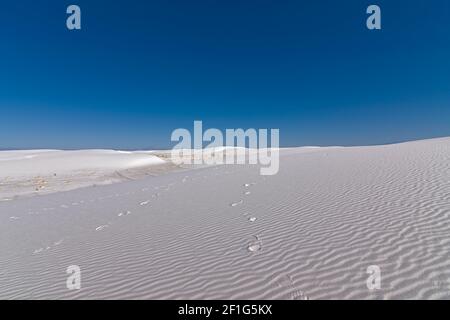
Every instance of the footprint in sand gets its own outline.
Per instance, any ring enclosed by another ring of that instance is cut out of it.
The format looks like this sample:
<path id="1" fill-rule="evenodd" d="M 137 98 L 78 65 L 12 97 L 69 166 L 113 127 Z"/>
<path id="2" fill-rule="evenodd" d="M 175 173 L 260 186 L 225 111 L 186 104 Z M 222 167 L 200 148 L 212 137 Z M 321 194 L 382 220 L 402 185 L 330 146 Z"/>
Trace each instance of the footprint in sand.
<path id="1" fill-rule="evenodd" d="M 262 248 L 262 242 L 259 238 L 258 236 L 254 236 L 255 240 L 249 244 L 248 243 L 247 250 L 250 252 L 257 252 L 261 250 Z"/>
<path id="2" fill-rule="evenodd" d="M 257 184 L 254 182 L 250 183 L 245 183 L 243 186 L 247 188 L 251 186 Z"/>
<path id="3" fill-rule="evenodd" d="M 262 248 L 260 243 L 251 243 L 253 244 L 249 244 L 247 250 L 248 248 L 248 251 L 252 252 L 256 252 L 261 250 L 261 248 Z"/>
<path id="4" fill-rule="evenodd" d="M 64 239 L 62 239 L 56 242 L 55 241 L 53 245 L 56 246 L 57 246 L 63 243 Z"/>
<path id="5" fill-rule="evenodd" d="M 290 275 L 283 275 L 278 282 L 279 287 L 288 287 L 290 288 L 290 292 L 289 296 L 291 300 L 309 300 L 309 298 L 303 291 L 298 289 L 295 285 Z"/>
<path id="6" fill-rule="evenodd" d="M 130 211 L 125 211 L 127 212 L 121 212 L 117 215 L 120 217 L 128 215 L 132 214 L 131 213 Z"/>
<path id="7" fill-rule="evenodd" d="M 41 253 L 41 252 L 50 250 L 52 248 L 49 246 L 44 247 L 46 248 L 41 248 L 34 250 L 33 254 L 36 254 Z"/>
<path id="8" fill-rule="evenodd" d="M 60 206 L 60 207 L 65 209 L 69 207 L 68 206 L 64 204 Z"/>
<path id="9" fill-rule="evenodd" d="M 13 220 L 17 220 L 21 218 L 15 216 L 11 216 L 9 219 L 13 221 Z"/>
<path id="10" fill-rule="evenodd" d="M 164 191 L 170 191 L 171 187 L 175 184 L 172 183 L 170 183 L 166 186 L 161 186 L 160 189 Z"/>
<path id="11" fill-rule="evenodd" d="M 108 225 L 101 225 L 103 226 L 99 226 L 94 230 L 99 231 L 103 230 L 108 227 Z"/>
<path id="12" fill-rule="evenodd" d="M 43 251 L 44 249 L 43 248 L 39 248 L 39 249 L 34 250 L 33 254 L 37 254 Z"/>
<path id="13" fill-rule="evenodd" d="M 150 200 L 146 200 L 148 201 L 144 201 L 140 203 L 141 206 L 148 205 L 150 202 Z"/>
<path id="14" fill-rule="evenodd" d="M 248 220 L 248 221 L 253 222 L 255 222 L 257 218 L 255 217 L 250 217 Z"/>
<path id="15" fill-rule="evenodd" d="M 231 203 L 231 206 L 234 207 L 243 203 L 243 200 L 240 200 L 240 201 L 233 203 Z"/>
<path id="16" fill-rule="evenodd" d="M 300 290 L 298 290 L 291 293 L 291 296 L 292 300 L 309 300 L 309 297 L 303 292 Z"/>
<path id="17" fill-rule="evenodd" d="M 244 195 L 249 195 L 252 193 L 250 191 L 246 191 L 245 193 L 244 191 Z"/>

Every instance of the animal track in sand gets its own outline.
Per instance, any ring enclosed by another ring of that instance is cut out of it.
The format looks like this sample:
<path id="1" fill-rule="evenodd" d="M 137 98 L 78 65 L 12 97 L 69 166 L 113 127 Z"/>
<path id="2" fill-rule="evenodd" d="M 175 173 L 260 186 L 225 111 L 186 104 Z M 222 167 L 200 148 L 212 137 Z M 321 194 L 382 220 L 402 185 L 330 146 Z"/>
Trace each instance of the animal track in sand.
<path id="1" fill-rule="evenodd" d="M 243 203 L 243 200 L 239 200 L 241 201 L 236 202 L 229 204 L 233 207 L 234 207 Z"/>

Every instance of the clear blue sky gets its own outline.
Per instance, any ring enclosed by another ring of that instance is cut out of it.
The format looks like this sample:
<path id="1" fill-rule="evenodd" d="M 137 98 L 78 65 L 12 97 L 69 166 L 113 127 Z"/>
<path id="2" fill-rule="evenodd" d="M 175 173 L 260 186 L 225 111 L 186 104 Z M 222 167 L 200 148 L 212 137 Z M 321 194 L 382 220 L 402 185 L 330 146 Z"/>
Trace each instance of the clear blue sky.
<path id="1" fill-rule="evenodd" d="M 230 128 L 280 128 L 281 145 L 367 145 L 450 135 L 450 1 L 446 0 L 358 0 L 315 1 L 217 0 L 154 0 L 150 1 L 46 0 L 4 0 L 0 5 L 0 148 L 119 148 L 123 149 L 169 147 L 171 131 L 180 127 L 191 128 L 194 120 L 203 120 L 205 127 Z M 365 28 L 366 9 L 369 4 L 378 4 L 382 10 L 382 31 L 370 31 Z M 71 4 L 80 5 L 82 12 L 82 31 L 66 30 L 66 7 Z"/>

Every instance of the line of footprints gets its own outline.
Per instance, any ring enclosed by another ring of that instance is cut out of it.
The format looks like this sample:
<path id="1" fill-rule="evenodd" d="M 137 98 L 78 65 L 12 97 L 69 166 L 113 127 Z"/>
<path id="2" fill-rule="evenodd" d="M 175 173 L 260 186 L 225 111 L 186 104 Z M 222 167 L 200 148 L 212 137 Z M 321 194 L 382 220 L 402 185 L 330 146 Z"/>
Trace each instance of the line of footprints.
<path id="1" fill-rule="evenodd" d="M 262 248 L 262 241 L 257 235 L 252 237 L 254 238 L 247 246 L 247 250 L 250 252 L 257 252 L 261 250 Z M 251 183 L 246 183 L 242 186 L 246 189 L 243 192 L 244 195 L 247 196 L 251 194 L 251 190 L 247 190 L 257 183 L 253 182 Z M 231 203 L 230 206 L 233 207 L 243 204 L 244 200 L 242 199 L 237 202 Z M 257 219 L 256 217 L 252 216 L 248 218 L 248 221 L 252 223 L 256 221 Z"/>
<path id="2" fill-rule="evenodd" d="M 262 246 L 262 242 L 258 236 L 253 236 L 254 240 L 248 245 L 247 250 L 251 252 L 256 252 L 261 250 Z M 60 245 L 62 243 L 62 239 L 46 247 L 42 247 L 34 251 L 33 254 L 37 254 L 47 250 L 51 249 L 51 247 Z M 242 192 L 246 196 L 251 194 L 250 188 L 257 183 L 253 182 L 251 183 L 247 183 L 242 186 L 246 189 Z M 119 194 L 112 194 L 112 195 L 100 197 L 99 198 L 90 200 L 89 202 L 100 201 L 112 198 L 122 196 Z M 81 200 L 81 201 L 70 203 L 70 205 L 61 204 L 60 208 L 66 209 L 70 206 L 75 206 L 82 205 L 86 203 L 85 201 Z M 176 184 L 174 182 L 167 185 L 163 186 L 154 187 L 155 190 L 164 191 L 169 191 L 172 186 Z M 95 227 L 95 231 L 99 232 L 105 230 L 113 223 L 109 222 L 106 224 Z M 129 210 L 118 212 L 117 216 L 120 218 L 128 216 L 133 213 Z M 151 200 L 150 198 L 139 203 L 140 206 L 146 206 L 150 204 Z M 243 204 L 244 200 L 242 198 L 240 201 L 230 204 L 231 207 L 235 207 Z M 195 180 L 188 176 L 184 176 L 181 182 L 185 183 L 189 180 Z M 252 223 L 256 221 L 257 217 L 252 216 L 248 218 L 248 221 Z M 151 195 L 151 198 L 157 198 L 162 194 L 158 192 Z M 9 218 L 11 222 L 12 221 L 20 219 L 19 217 L 13 216 Z M 43 208 L 43 211 L 50 211 L 56 208 Z M 149 188 L 144 188 L 140 191 L 145 192 L 149 191 Z M 128 192 L 122 195 L 128 195 L 133 194 L 136 192 Z M 39 212 L 30 212 L 27 214 L 39 214 Z"/>
<path id="3" fill-rule="evenodd" d="M 126 210 L 118 213 L 117 217 L 124 217 L 132 214 L 130 210 Z M 157 190 L 160 189 L 164 191 L 166 191 L 170 190 L 170 187 L 175 183 L 172 183 L 167 186 L 156 187 L 153 189 Z M 108 222 L 107 224 L 96 227 L 95 231 L 101 231 L 107 228 L 111 223 L 112 222 Z M 152 199 L 148 199 L 139 203 L 140 206 L 146 206 L 150 204 L 151 200 Z M 156 193 L 151 195 L 151 198 L 157 198 L 162 194 L 158 192 Z M 149 188 L 144 188 L 140 191 L 145 192 L 149 190 Z"/>
<path id="4" fill-rule="evenodd" d="M 50 245 L 34 250 L 33 254 L 38 254 L 51 249 L 53 246 L 57 246 L 61 244 L 64 240 L 60 240 Z M 109 222 L 106 224 L 97 226 L 94 231 L 101 231 L 106 229 L 113 223 Z M 120 217 L 125 217 L 132 214 L 130 210 L 126 210 L 118 213 L 117 216 Z M 121 194 L 116 194 L 97 198 L 97 201 L 100 201 L 114 197 L 119 197 Z M 167 192 L 174 183 L 172 183 L 167 186 L 156 187 L 153 189 L 157 190 L 159 189 Z M 151 200 L 147 200 L 139 203 L 140 206 L 144 206 L 149 205 Z M 81 201 L 77 202 L 71 203 L 71 206 L 77 206 L 85 203 L 85 201 Z M 159 191 L 151 196 L 152 198 L 156 198 L 160 196 Z M 17 220 L 21 218 L 13 216 L 9 220 Z M 60 208 L 66 209 L 70 207 L 63 204 Z M 55 208 L 43 208 L 43 211 L 52 210 Z M 140 191 L 145 192 L 149 190 L 149 188 L 144 188 Z M 136 192 L 129 192 L 123 195 L 134 194 Z M 39 212 L 29 212 L 29 214 L 39 214 Z M 92 200 L 89 202 L 93 202 L 96 200 Z"/>
<path id="5" fill-rule="evenodd" d="M 63 242 L 60 240 L 51 245 L 34 250 L 33 254 L 37 254 L 49 250 L 54 246 L 57 246 Z M 158 190 L 163 192 L 168 191 L 177 183 L 173 182 L 166 185 L 154 187 L 155 190 Z M 100 197 L 99 198 L 90 200 L 89 202 L 101 201 L 110 199 L 114 197 L 118 197 L 122 194 L 115 194 Z M 108 228 L 113 222 L 109 222 L 106 224 L 95 227 L 95 231 L 102 231 Z M 118 212 L 117 217 L 125 217 L 133 213 L 129 210 Z M 140 206 L 146 206 L 150 204 L 151 200 L 152 199 L 148 199 L 139 203 Z M 86 202 L 82 200 L 83 201 L 75 202 L 71 203 L 70 206 L 76 206 L 81 205 Z M 194 180 L 188 176 L 184 176 L 181 182 L 186 183 L 189 179 Z M 158 192 L 151 195 L 151 198 L 158 198 L 162 193 Z M 19 217 L 13 216 L 9 218 L 11 222 L 12 221 L 20 219 Z M 65 209 L 69 208 L 69 205 L 63 204 L 59 207 Z M 141 189 L 142 192 L 146 192 L 150 190 L 150 188 L 146 187 Z M 48 211 L 53 210 L 56 208 L 43 208 L 43 211 Z M 122 195 L 131 195 L 137 192 L 127 192 Z M 36 212 L 30 212 L 27 214 L 40 214 L 37 210 Z"/>

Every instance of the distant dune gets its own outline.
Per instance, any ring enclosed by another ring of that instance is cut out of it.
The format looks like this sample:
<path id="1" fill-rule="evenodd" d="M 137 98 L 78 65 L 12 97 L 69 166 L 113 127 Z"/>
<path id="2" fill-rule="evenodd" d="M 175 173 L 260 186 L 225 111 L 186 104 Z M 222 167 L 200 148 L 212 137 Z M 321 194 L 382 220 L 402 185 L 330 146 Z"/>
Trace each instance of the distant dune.
<path id="1" fill-rule="evenodd" d="M 154 155 L 150 152 L 136 152 L 105 150 L 81 150 L 73 151 L 51 150 L 24 150 L 22 151 L 0 151 L 0 200 L 6 201 L 17 196 L 32 195 L 39 195 L 94 185 L 109 184 L 126 180 L 128 170 L 141 177 L 159 170 L 154 168 L 163 165 L 168 165 L 166 161 Z"/>
<path id="2" fill-rule="evenodd" d="M 51 177 L 77 178 L 77 171 L 86 177 L 90 173 L 104 177 L 111 173 L 136 168 L 165 166 L 167 161 L 151 153 L 127 153 L 100 151 L 66 153 L 63 163 L 59 151 L 0 152 L 0 248 L 0 299 L 140 299 L 449 299 L 450 292 L 450 137 L 382 146 L 319 148 L 290 148 L 280 150 L 280 172 L 272 176 L 261 176 L 256 165 L 227 165 L 180 171 L 164 170 L 165 174 L 101 186 L 92 186 L 92 179 L 82 179 L 89 187 L 31 197 L 14 198 L 29 180 L 35 178 L 37 169 L 47 179 L 43 189 L 64 190 Z M 68 290 L 66 268 L 77 264 L 81 269 L 81 290 Z M 381 289 L 369 291 L 367 268 L 372 265 L 379 266 L 381 273 Z"/>

